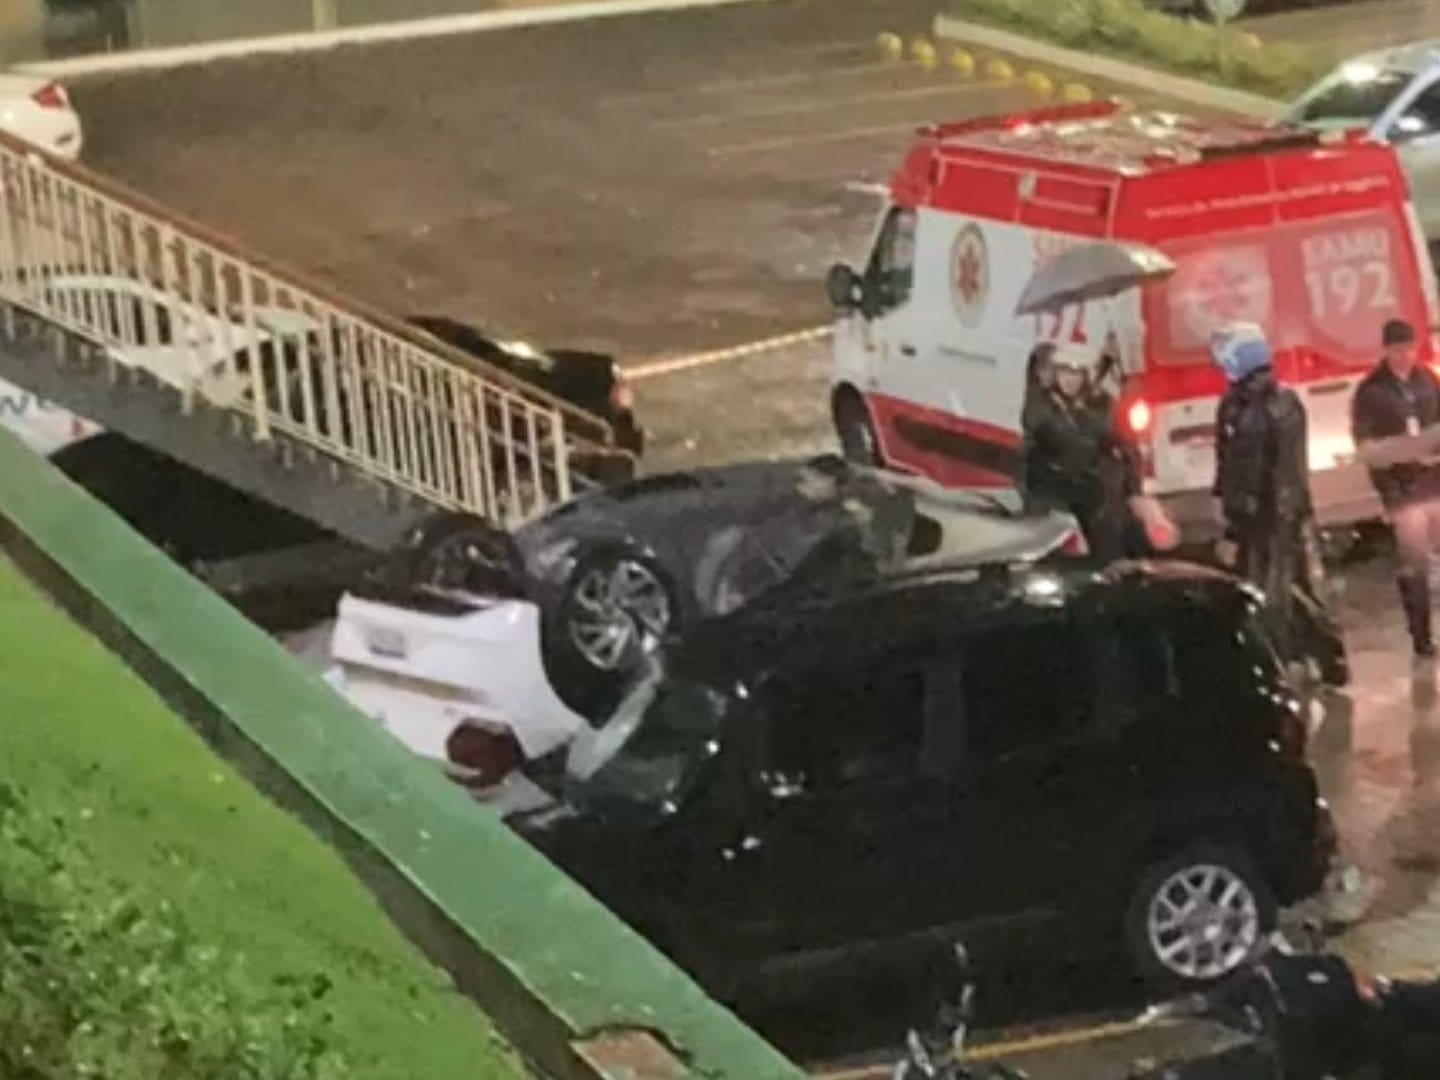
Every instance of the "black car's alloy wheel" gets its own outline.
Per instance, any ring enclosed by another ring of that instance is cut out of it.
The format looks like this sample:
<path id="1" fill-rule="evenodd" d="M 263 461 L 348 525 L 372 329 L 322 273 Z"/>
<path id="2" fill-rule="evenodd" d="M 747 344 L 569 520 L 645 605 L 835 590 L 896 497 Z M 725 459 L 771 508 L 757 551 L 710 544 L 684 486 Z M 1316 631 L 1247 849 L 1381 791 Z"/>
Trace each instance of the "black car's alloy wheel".
<path id="1" fill-rule="evenodd" d="M 588 559 L 578 568 L 571 581 L 565 607 L 564 628 L 572 650 L 592 669 L 609 674 L 623 671 L 657 648 L 671 627 L 674 609 L 671 594 L 662 574 L 648 559 L 628 553 L 615 552 Z"/>
<path id="2" fill-rule="evenodd" d="M 1223 979 L 1252 958 L 1276 923 L 1275 901 L 1248 857 L 1236 848 L 1219 845 L 1198 845 L 1152 866 L 1141 878 L 1127 915 L 1126 941 L 1142 976 L 1156 985 L 1202 987 Z"/>

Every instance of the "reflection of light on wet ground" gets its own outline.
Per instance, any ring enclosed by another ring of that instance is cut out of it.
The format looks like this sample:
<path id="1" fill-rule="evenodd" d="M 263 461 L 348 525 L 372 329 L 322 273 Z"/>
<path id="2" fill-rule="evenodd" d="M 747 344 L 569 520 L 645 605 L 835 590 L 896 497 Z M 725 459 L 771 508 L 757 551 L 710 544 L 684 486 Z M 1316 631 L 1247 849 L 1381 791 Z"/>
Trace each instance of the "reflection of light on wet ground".
<path id="1" fill-rule="evenodd" d="M 1440 713 L 1434 664 L 1415 666 L 1396 603 L 1393 584 L 1382 566 L 1366 566 L 1352 572 L 1344 619 L 1354 675 L 1352 693 L 1322 702 L 1311 750 L 1323 792 L 1333 807 L 1343 837 L 1344 853 L 1366 873 L 1366 914 L 1362 923 L 1345 934 L 1342 947 L 1356 961 L 1381 971 L 1440 965 Z"/>

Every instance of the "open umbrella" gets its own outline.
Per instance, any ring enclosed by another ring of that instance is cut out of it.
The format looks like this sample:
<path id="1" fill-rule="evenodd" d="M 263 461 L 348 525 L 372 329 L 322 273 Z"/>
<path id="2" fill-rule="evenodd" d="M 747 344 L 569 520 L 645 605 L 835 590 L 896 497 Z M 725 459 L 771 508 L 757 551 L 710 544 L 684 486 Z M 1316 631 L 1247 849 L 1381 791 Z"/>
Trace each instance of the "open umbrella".
<path id="1" fill-rule="evenodd" d="M 1107 299 L 1129 288 L 1169 277 L 1175 270 L 1175 264 L 1164 254 L 1144 244 L 1113 241 L 1084 242 L 1065 250 L 1038 267 L 1023 291 L 1016 308 L 1017 316 L 1057 311 L 1071 304 Z"/>

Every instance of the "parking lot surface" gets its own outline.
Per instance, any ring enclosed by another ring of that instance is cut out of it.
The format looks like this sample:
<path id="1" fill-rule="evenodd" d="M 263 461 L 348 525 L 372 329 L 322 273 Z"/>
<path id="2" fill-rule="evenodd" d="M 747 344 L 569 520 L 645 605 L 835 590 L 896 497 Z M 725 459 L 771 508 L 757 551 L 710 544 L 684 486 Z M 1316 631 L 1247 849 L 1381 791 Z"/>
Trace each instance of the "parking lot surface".
<path id="1" fill-rule="evenodd" d="M 610 347 L 638 371 L 659 371 L 639 383 L 641 411 L 655 434 L 654 468 L 830 448 L 827 342 L 815 337 L 782 348 L 667 372 L 653 361 L 820 326 L 826 318 L 821 279 L 830 261 L 861 254 L 877 202 L 876 192 L 917 123 L 1025 108 L 1037 100 L 1022 89 L 879 60 L 876 32 L 923 32 L 934 12 L 931 1 L 818 0 L 534 29 L 86 81 L 73 88 L 88 125 L 91 165 L 262 250 L 395 312 L 444 312 L 539 342 Z M 1440 729 L 1430 672 L 1414 679 L 1383 561 L 1350 572 L 1344 614 L 1357 676 L 1353 692 L 1316 715 L 1315 755 L 1353 856 L 1369 874 L 1368 915 L 1344 944 L 1356 957 L 1388 970 L 1440 963 Z M 1347 21 L 1397 5 L 1354 4 Z M 1301 15 L 1274 24 L 1300 34 Z"/>
<path id="2" fill-rule="evenodd" d="M 1245 19 L 1246 28 L 1268 40 L 1297 42 L 1330 50 L 1341 56 L 1388 45 L 1433 38 L 1440 34 L 1440 5 L 1433 0 L 1350 0 L 1343 3 L 1326 3 Z"/>
<path id="3" fill-rule="evenodd" d="M 89 132 L 91 165 L 260 249 L 398 313 L 440 311 L 544 343 L 607 346 L 629 364 L 739 344 L 819 325 L 828 319 L 821 282 L 830 262 L 862 253 L 879 202 L 872 186 L 886 178 L 919 123 L 1032 107 L 1040 101 L 1022 89 L 882 61 L 874 39 L 882 31 L 924 32 L 935 9 L 929 1 L 813 0 L 483 34 L 83 81 L 73 88 Z M 673 466 L 711 457 L 806 449 L 828 443 L 824 343 L 642 383 L 640 405 L 655 431 L 655 465 Z"/>

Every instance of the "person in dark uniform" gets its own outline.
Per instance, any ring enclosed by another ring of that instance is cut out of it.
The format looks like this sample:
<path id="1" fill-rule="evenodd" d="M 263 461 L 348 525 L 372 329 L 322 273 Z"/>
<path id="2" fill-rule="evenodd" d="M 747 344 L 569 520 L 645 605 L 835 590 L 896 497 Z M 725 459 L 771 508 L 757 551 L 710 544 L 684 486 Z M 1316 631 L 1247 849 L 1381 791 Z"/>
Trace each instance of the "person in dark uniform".
<path id="1" fill-rule="evenodd" d="M 1077 346 L 1062 345 L 1048 352 L 1049 380 L 1032 394 L 1022 413 L 1023 440 L 1020 483 L 1027 510 L 1062 509 L 1076 516 L 1093 557 L 1107 563 L 1127 555 L 1127 534 L 1130 527 L 1129 500 L 1139 493 L 1139 472 L 1133 451 L 1116 432 L 1114 400 L 1093 383 L 1101 357 Z"/>
<path id="2" fill-rule="evenodd" d="M 1397 580 L 1404 615 L 1417 659 L 1434 658 L 1436 650 L 1432 632 L 1429 561 L 1440 542 L 1440 460 L 1434 456 L 1434 441 L 1421 436 L 1440 420 L 1440 383 L 1432 372 L 1415 362 L 1415 330 L 1403 320 L 1391 319 L 1382 330 L 1383 359 L 1357 388 L 1352 404 L 1352 433 L 1360 461 L 1369 467 L 1370 476 L 1394 529 L 1399 561 Z"/>
<path id="3" fill-rule="evenodd" d="M 1216 550 L 1220 561 L 1263 590 L 1272 614 L 1277 643 L 1285 660 L 1298 662 L 1309 656 L 1319 661 L 1326 682 L 1342 684 L 1349 679 L 1340 630 L 1319 598 L 1323 572 L 1318 555 L 1309 482 L 1307 417 L 1304 406 L 1295 392 L 1279 384 L 1274 375 L 1272 351 L 1260 326 L 1239 322 L 1215 331 L 1210 342 L 1211 356 L 1229 383 L 1217 410 L 1214 493 L 1225 532 Z"/>

